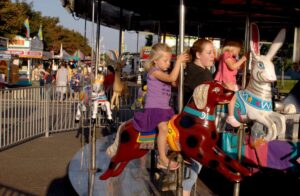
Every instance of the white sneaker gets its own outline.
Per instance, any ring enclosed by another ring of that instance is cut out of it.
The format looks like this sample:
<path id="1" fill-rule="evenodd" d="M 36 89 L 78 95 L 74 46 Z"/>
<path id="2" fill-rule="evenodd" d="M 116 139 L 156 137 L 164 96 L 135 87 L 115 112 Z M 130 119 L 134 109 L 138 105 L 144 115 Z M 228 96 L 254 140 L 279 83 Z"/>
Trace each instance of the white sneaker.
<path id="1" fill-rule="evenodd" d="M 226 123 L 230 124 L 232 127 L 238 127 L 242 124 L 236 120 L 234 116 L 228 116 L 226 120 Z"/>

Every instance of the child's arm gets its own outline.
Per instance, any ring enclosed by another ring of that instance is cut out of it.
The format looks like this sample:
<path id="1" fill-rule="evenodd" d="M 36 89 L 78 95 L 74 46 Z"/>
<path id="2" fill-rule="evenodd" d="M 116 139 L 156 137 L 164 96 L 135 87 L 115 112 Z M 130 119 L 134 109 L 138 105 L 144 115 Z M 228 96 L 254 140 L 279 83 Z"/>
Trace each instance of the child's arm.
<path id="1" fill-rule="evenodd" d="M 243 63 L 245 63 L 247 59 L 247 58 L 245 55 L 243 56 L 236 62 L 231 58 L 229 58 L 225 59 L 225 62 L 228 68 L 233 71 L 239 69 Z"/>
<path id="2" fill-rule="evenodd" d="M 168 73 L 161 71 L 154 71 L 152 74 L 152 76 L 159 80 L 166 82 L 175 82 L 177 79 L 179 74 L 180 68 L 181 63 L 183 63 L 189 60 L 189 55 L 187 53 L 183 53 L 183 54 L 178 55 L 176 62 L 173 69 L 169 75 Z"/>

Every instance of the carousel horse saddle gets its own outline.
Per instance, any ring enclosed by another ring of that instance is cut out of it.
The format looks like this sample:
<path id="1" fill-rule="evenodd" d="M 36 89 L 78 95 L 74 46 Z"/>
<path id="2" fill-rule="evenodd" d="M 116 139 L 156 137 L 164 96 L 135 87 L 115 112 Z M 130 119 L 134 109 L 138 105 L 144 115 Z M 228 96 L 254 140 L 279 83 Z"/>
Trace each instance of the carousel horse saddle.
<path id="1" fill-rule="evenodd" d="M 146 132 L 139 132 L 137 139 L 137 143 L 140 143 L 140 149 L 154 149 L 154 143 L 156 139 L 158 131 L 156 130 L 158 129 L 154 129 L 154 130 Z"/>
<path id="2" fill-rule="evenodd" d="M 167 140 L 170 147 L 173 151 L 180 151 L 179 138 L 179 133 L 178 129 L 174 124 L 174 120 L 176 119 L 177 115 L 174 115 L 168 122 L 168 131 Z M 155 129 L 154 130 L 147 132 L 139 132 L 137 139 L 137 143 L 140 143 L 140 149 L 154 149 L 154 143 L 155 143 L 158 131 L 159 130 Z"/>

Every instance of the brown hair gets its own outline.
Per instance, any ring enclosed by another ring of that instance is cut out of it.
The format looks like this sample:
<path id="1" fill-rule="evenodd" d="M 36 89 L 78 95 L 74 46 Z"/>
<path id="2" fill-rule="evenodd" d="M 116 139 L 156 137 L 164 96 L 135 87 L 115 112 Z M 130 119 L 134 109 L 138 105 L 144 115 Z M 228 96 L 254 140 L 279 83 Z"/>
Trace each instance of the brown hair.
<path id="1" fill-rule="evenodd" d="M 171 53 L 172 51 L 170 47 L 166 44 L 162 43 L 158 43 L 154 45 L 153 45 L 149 56 L 149 60 L 145 65 L 145 70 L 148 71 L 153 65 L 154 67 L 154 61 L 160 58 L 161 58 L 161 56 L 160 52 L 164 52 Z"/>
<path id="2" fill-rule="evenodd" d="M 196 54 L 197 52 L 202 53 L 204 49 L 207 44 L 211 44 L 213 43 L 209 40 L 202 38 L 194 42 L 192 47 L 190 48 L 188 52 L 189 52 L 190 56 L 191 62 L 194 62 L 196 58 Z"/>

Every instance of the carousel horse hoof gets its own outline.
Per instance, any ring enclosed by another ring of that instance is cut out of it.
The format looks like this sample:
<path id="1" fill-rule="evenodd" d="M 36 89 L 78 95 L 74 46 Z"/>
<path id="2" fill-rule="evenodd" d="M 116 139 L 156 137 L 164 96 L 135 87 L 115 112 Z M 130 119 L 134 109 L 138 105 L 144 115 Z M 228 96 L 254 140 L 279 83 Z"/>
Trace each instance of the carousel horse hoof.
<path id="1" fill-rule="evenodd" d="M 79 119 L 75 119 L 75 123 L 79 123 Z"/>
<path id="2" fill-rule="evenodd" d="M 91 121 L 92 124 L 94 125 L 96 122 L 96 118 L 92 118 Z"/>

